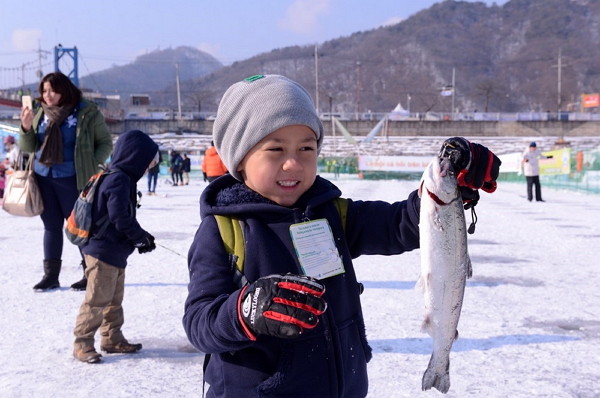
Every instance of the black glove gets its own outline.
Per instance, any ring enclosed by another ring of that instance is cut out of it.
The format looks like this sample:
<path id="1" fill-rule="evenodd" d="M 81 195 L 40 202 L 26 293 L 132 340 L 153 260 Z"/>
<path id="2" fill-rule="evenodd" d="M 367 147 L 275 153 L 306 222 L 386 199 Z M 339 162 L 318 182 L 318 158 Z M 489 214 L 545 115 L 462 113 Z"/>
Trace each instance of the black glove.
<path id="1" fill-rule="evenodd" d="M 454 137 L 446 140 L 443 144 L 438 156 L 441 158 L 449 158 L 457 174 L 458 185 L 476 190 L 480 188 L 487 192 L 491 193 L 495 191 L 497 186 L 496 181 L 498 177 L 501 163 L 500 159 L 492 152 L 484 146 L 476 143 L 472 143 L 461 137 Z"/>
<path id="2" fill-rule="evenodd" d="M 203 176 L 204 182 L 207 182 L 208 178 L 207 180 L 207 175 L 204 171 L 203 173 Z"/>
<path id="3" fill-rule="evenodd" d="M 459 187 L 462 198 L 464 209 L 467 210 L 471 208 L 476 206 L 480 198 L 479 191 L 466 187 Z"/>
<path id="4" fill-rule="evenodd" d="M 313 329 L 318 323 L 318 316 L 324 313 L 327 306 L 322 297 L 325 291 L 325 287 L 313 278 L 300 275 L 288 274 L 282 275 L 276 274 L 263 277 L 251 284 L 244 287 L 240 294 L 238 301 L 238 317 L 247 336 L 252 340 L 256 340 L 256 335 L 266 335 L 283 338 L 293 338 L 302 334 L 304 329 Z"/>
<path id="5" fill-rule="evenodd" d="M 142 240 L 134 243 L 134 247 L 137 248 L 139 253 L 141 254 L 150 252 L 157 248 L 155 242 L 154 244 L 155 239 L 151 234 L 147 234 Z"/>

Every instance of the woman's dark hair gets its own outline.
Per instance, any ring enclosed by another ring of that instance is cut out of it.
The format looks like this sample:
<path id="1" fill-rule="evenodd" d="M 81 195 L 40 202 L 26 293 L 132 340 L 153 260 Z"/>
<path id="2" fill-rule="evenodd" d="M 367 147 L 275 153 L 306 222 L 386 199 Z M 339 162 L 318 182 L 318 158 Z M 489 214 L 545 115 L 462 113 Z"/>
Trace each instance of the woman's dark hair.
<path id="1" fill-rule="evenodd" d="M 82 97 L 82 93 L 80 89 L 75 86 L 67 76 L 60 72 L 53 72 L 44 76 L 41 81 L 39 87 L 40 98 L 38 100 L 43 102 L 43 93 L 44 83 L 48 82 L 54 91 L 62 95 L 58 106 L 63 106 L 65 105 L 74 106 L 78 105 Z"/>

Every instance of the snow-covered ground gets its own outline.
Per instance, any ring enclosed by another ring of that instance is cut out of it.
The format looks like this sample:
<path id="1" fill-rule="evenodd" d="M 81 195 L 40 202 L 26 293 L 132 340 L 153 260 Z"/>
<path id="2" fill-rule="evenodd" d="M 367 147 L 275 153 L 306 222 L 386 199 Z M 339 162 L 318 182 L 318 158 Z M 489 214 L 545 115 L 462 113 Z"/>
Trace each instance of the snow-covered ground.
<path id="1" fill-rule="evenodd" d="M 451 352 L 451 384 L 448 397 L 599 397 L 600 389 L 600 197 L 543 187 L 546 203 L 529 203 L 525 198 L 525 184 L 501 184 L 496 194 L 485 194 L 476 209 L 479 219 L 475 234 L 469 236 L 469 247 L 475 275 L 468 283 L 459 327 L 460 335 Z M 157 238 L 158 249 L 150 254 L 130 256 L 126 279 L 124 335 L 145 347 L 136 355 L 104 355 L 103 364 L 83 364 L 72 357 L 73 325 L 84 293 L 69 290 L 68 286 L 82 276 L 76 247 L 65 241 L 61 289 L 48 293 L 34 293 L 32 287 L 42 277 L 42 224 L 39 218 L 17 218 L 0 211 L 0 287 L 0 397 L 197 397 L 201 396 L 203 355 L 195 351 L 186 339 L 181 323 L 188 277 L 185 257 L 199 222 L 198 198 L 206 183 L 195 180 L 190 186 L 170 187 L 162 179 L 155 197 L 144 196 L 138 219 Z M 442 396 L 436 391 L 421 392 L 421 378 L 431 354 L 431 339 L 420 331 L 424 298 L 414 286 L 419 274 L 419 250 L 395 257 L 365 256 L 354 261 L 359 278 L 366 285 L 362 297 L 369 341 L 375 352 L 369 365 L 370 397 Z M 360 199 L 402 200 L 419 184 L 415 181 L 364 181 L 343 178 L 337 181 L 345 196 Z M 145 193 L 145 178 L 138 187 Z"/>

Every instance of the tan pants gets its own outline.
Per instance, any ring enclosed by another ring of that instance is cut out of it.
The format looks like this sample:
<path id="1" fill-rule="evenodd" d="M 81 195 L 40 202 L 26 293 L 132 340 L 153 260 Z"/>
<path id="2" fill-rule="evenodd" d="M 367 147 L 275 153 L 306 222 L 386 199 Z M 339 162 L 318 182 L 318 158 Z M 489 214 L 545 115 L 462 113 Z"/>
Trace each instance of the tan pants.
<path id="1" fill-rule="evenodd" d="M 112 266 L 91 256 L 85 255 L 86 269 L 85 273 L 88 280 L 85 297 L 76 320 L 76 325 L 74 330 L 75 340 L 75 348 L 89 346 L 94 346 L 94 336 L 97 330 L 100 329 L 101 341 L 101 346 L 116 344 L 125 340 L 121 330 L 124 320 L 122 304 L 124 293 L 124 287 L 125 269 Z"/>

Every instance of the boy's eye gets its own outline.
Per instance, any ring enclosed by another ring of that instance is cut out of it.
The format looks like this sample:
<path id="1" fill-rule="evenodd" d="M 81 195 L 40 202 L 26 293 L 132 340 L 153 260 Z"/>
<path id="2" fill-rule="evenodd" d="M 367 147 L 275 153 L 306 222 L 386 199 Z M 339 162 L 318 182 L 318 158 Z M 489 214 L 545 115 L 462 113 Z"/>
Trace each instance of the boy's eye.
<path id="1" fill-rule="evenodd" d="M 313 151 L 317 149 L 311 146 L 305 146 L 300 149 L 302 151 Z"/>

